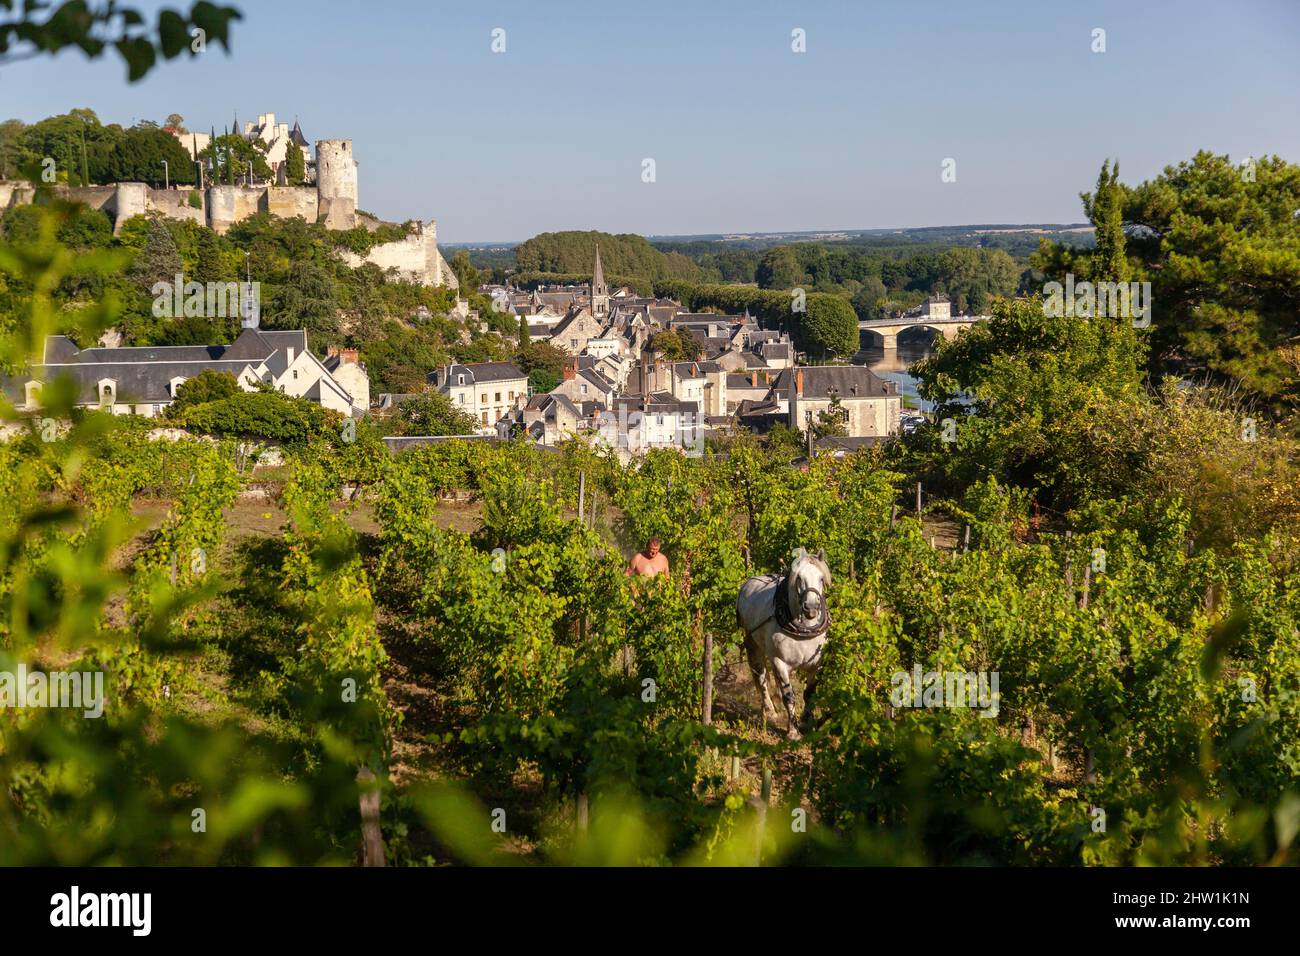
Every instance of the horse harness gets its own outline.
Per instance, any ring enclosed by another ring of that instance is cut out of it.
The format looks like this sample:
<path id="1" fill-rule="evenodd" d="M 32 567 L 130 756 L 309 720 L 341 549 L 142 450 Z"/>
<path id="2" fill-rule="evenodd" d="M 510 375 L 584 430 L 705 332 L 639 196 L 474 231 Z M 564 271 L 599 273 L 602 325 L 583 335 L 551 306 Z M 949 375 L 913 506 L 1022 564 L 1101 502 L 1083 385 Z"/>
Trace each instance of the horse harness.
<path id="1" fill-rule="evenodd" d="M 760 626 L 767 621 L 775 619 L 781 630 L 799 639 L 819 638 L 829 630 L 830 618 L 824 594 L 815 588 L 808 589 L 818 597 L 819 615 L 812 625 L 805 625 L 782 597 L 789 592 L 789 570 L 783 574 L 770 574 L 765 576 L 778 582 L 773 594 L 773 611 L 771 615 L 760 622 Z"/>

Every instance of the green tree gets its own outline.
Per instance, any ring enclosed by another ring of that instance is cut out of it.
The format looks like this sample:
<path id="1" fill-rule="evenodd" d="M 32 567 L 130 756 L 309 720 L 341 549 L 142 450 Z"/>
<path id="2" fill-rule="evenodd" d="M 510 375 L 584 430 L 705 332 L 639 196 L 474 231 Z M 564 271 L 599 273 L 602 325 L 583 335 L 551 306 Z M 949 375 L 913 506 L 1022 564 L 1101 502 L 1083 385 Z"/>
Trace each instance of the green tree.
<path id="1" fill-rule="evenodd" d="M 1108 160 L 1103 163 L 1094 194 L 1080 194 L 1084 209 L 1095 228 L 1096 251 L 1093 256 L 1092 278 L 1097 281 L 1128 282 L 1130 273 L 1126 252 L 1124 225 L 1124 210 L 1126 191 L 1119 181 L 1119 165 L 1116 161 L 1112 169 Z"/>
<path id="2" fill-rule="evenodd" d="M 305 182 L 306 176 L 305 160 L 301 148 L 291 143 L 286 149 L 285 172 L 287 185 L 298 186 Z"/>
<path id="3" fill-rule="evenodd" d="M 828 358 L 851 355 L 858 350 L 859 338 L 857 324 L 857 315 L 847 299 L 839 295 L 823 293 L 813 293 L 806 297 L 806 312 L 794 313 L 796 321 L 795 340 L 801 349 L 818 358 Z"/>
<path id="4" fill-rule="evenodd" d="M 233 185 L 244 180 L 250 171 L 255 179 L 266 182 L 274 177 L 266 158 L 266 144 L 259 139 L 250 141 L 236 133 L 226 133 L 212 140 L 200 153 L 198 158 L 211 164 L 214 180 Z"/>
<path id="5" fill-rule="evenodd" d="M 399 406 L 397 415 L 402 433 L 409 435 L 440 436 L 473 434 L 479 426 L 473 415 L 453 404 L 447 395 L 436 391 L 427 391 L 404 402 Z"/>
<path id="6" fill-rule="evenodd" d="M 461 248 L 455 254 L 450 264 L 451 268 L 457 279 L 459 287 L 466 295 L 476 292 L 480 286 L 480 275 L 477 269 L 471 263 L 468 252 Z"/>
<path id="7" fill-rule="evenodd" d="M 193 276 L 195 281 L 202 283 L 222 281 L 229 281 L 231 277 L 225 265 L 220 238 L 212 229 L 203 228 L 198 232 L 197 253 Z"/>
<path id="8" fill-rule="evenodd" d="M 206 369 L 197 375 L 184 381 L 177 390 L 174 401 L 167 408 L 168 417 L 179 418 L 191 407 L 235 396 L 241 390 L 233 374 Z"/>
<path id="9" fill-rule="evenodd" d="M 127 130 L 114 144 L 103 160 L 103 174 L 109 182 L 142 182 L 161 188 L 165 183 L 182 184 L 194 184 L 197 171 L 188 153 L 176 137 L 158 128 L 147 128 L 138 125 Z"/>
<path id="10" fill-rule="evenodd" d="M 183 263 L 172 234 L 162 219 L 156 217 L 149 220 L 144 245 L 133 259 L 127 275 L 142 296 L 153 296 L 152 287 L 157 283 L 166 283 L 169 287 L 173 285 L 176 275 L 184 273 Z"/>
<path id="11" fill-rule="evenodd" d="M 1190 160 L 1166 168 L 1157 178 L 1131 188 L 1118 183 L 1116 171 L 1103 166 L 1096 194 L 1083 196 L 1085 208 L 1098 226 L 1097 254 L 1045 242 L 1033 262 L 1050 279 L 1063 282 L 1065 273 L 1119 276 L 1150 283 L 1150 370 L 1159 376 L 1203 369 L 1220 382 L 1233 383 L 1279 416 L 1300 408 L 1300 353 L 1295 346 L 1300 324 L 1295 304 L 1300 298 L 1300 169 L 1276 156 L 1234 164 L 1228 157 L 1201 151 Z M 1116 222 L 1116 208 L 1122 206 L 1122 228 Z"/>
<path id="12" fill-rule="evenodd" d="M 338 331 L 338 296 L 337 285 L 331 272 L 327 267 L 312 261 L 299 261 L 291 264 L 282 282 L 277 283 L 266 311 L 267 327 L 279 329 L 305 329 L 314 336 L 336 336 Z"/>
<path id="13" fill-rule="evenodd" d="M 673 362 L 697 360 L 703 353 L 703 344 L 688 330 L 679 328 L 677 329 L 668 329 L 657 332 L 651 337 L 649 344 L 651 350 L 659 353 L 665 360 Z"/>
<path id="14" fill-rule="evenodd" d="M 761 289 L 789 289 L 803 285 L 805 281 L 805 272 L 794 250 L 788 246 L 778 246 L 765 253 L 759 263 L 756 272 L 756 279 Z"/>

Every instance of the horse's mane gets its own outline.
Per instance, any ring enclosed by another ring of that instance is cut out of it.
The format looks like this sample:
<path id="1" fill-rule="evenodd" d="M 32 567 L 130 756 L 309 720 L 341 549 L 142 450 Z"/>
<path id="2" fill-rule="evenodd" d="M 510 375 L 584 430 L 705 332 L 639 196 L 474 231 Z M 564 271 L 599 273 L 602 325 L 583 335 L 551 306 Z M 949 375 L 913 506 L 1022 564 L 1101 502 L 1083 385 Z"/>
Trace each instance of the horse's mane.
<path id="1" fill-rule="evenodd" d="M 817 555 L 805 551 L 791 564 L 788 574 L 789 581 L 796 579 L 804 562 L 810 563 L 820 571 L 825 586 L 829 587 L 832 582 L 832 576 L 831 571 L 826 561 Z"/>

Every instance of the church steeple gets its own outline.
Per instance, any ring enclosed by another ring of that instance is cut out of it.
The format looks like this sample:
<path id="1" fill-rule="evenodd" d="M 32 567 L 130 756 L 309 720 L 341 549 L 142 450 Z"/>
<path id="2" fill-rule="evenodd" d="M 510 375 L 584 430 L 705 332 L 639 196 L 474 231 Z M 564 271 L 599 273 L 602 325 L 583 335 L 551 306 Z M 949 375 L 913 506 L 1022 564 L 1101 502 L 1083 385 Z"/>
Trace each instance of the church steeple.
<path id="1" fill-rule="evenodd" d="M 595 248 L 595 259 L 591 284 L 591 306 L 593 315 L 605 315 L 608 311 L 609 291 L 605 281 L 598 243 Z"/>

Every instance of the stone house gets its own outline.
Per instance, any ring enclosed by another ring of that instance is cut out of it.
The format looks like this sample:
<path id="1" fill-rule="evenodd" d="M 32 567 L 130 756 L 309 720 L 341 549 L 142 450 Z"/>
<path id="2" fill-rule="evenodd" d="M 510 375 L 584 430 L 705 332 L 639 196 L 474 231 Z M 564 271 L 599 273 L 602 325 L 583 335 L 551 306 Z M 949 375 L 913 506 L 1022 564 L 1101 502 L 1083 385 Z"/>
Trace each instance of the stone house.
<path id="1" fill-rule="evenodd" d="M 896 383 L 885 381 L 863 366 L 810 366 L 783 370 L 774 388 L 774 394 L 784 394 L 788 401 L 788 423 L 792 428 L 805 429 L 810 421 L 816 422 L 819 414 L 830 409 L 837 397 L 846 416 L 847 436 L 853 438 L 893 436 L 899 434 L 902 398 Z"/>
<path id="2" fill-rule="evenodd" d="M 487 362 L 466 364 L 451 364 L 435 370 L 427 376 L 428 383 L 438 391 L 447 395 L 454 405 L 477 419 L 481 429 L 492 429 L 499 420 L 524 406 L 528 399 L 528 376 L 514 364 L 509 362 Z"/>
<path id="3" fill-rule="evenodd" d="M 229 346 L 165 346 L 79 349 L 67 336 L 47 337 L 42 362 L 21 379 L 21 399 L 14 399 L 32 411 L 40 407 L 39 394 L 45 382 L 56 376 L 70 376 L 77 388 L 77 407 L 105 409 L 115 414 L 157 415 L 175 400 L 177 390 L 188 379 L 208 370 L 231 374 L 244 391 L 253 391 L 264 383 L 289 396 L 305 398 L 344 415 L 360 416 L 368 409 L 369 383 L 363 367 L 353 362 L 344 377 L 363 395 L 360 400 L 309 350 L 306 331 L 260 331 L 255 320 L 245 320 L 240 336 Z"/>

